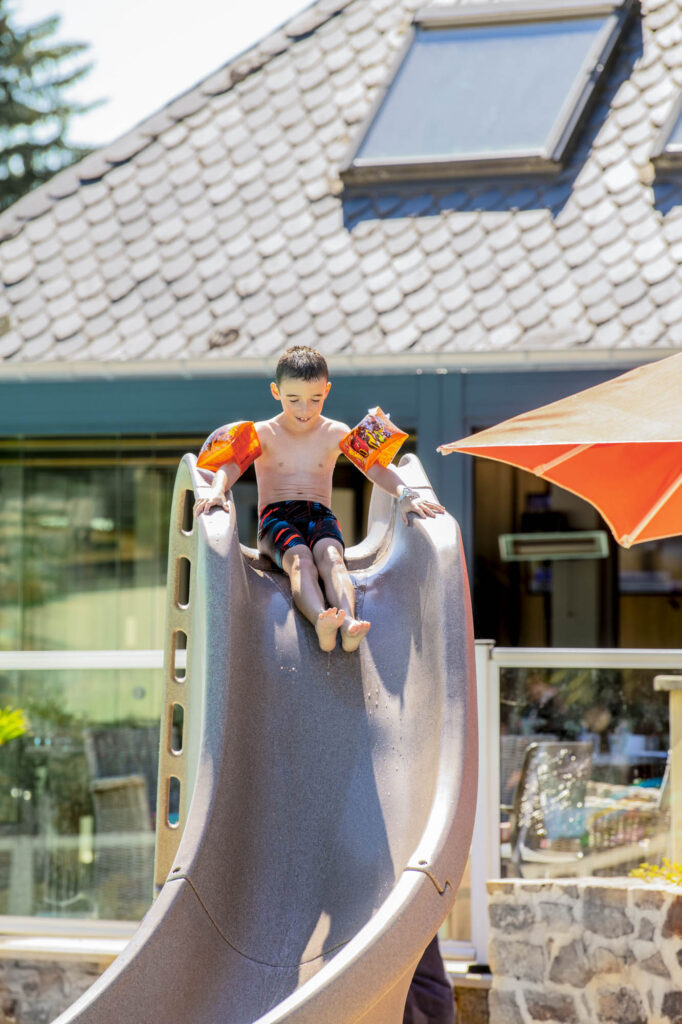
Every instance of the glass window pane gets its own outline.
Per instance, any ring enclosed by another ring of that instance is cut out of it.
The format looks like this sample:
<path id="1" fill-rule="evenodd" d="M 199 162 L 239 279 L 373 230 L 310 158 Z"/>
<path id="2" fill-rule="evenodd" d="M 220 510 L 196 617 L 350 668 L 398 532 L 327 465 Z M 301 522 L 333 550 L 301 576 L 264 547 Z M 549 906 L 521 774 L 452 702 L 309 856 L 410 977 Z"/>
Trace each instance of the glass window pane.
<path id="1" fill-rule="evenodd" d="M 0 914 L 138 920 L 152 902 L 154 845 L 162 671 L 140 670 L 85 670 L 3 673 L 0 677 L 0 706 L 21 709 L 26 719 L 26 732 L 8 739 L 0 717 Z"/>
<path id="2" fill-rule="evenodd" d="M 500 778 L 502 874 L 510 877 L 548 877 L 589 875 L 626 875 L 642 862 L 657 863 L 669 853 L 668 728 L 668 693 L 653 691 L 654 670 L 506 668 L 500 674 Z"/>
<path id="3" fill-rule="evenodd" d="M 142 438 L 29 439 L 0 442 L 0 649 L 141 649 L 162 647 L 168 531 L 172 491 L 178 462 L 184 452 L 199 449 L 200 438 L 170 439 Z"/>
<path id="4" fill-rule="evenodd" d="M 605 22 L 604 16 L 580 19 L 435 30 L 420 28 L 355 159 L 369 161 L 389 158 L 424 159 L 435 157 L 461 158 L 473 154 L 537 152 L 543 148 L 598 35 Z"/>

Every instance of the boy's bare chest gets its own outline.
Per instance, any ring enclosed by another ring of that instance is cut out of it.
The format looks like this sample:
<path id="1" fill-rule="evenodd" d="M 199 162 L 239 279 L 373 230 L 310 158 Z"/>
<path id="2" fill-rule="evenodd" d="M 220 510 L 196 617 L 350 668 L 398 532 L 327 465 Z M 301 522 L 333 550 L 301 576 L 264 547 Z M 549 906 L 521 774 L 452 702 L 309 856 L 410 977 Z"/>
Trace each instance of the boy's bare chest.
<path id="1" fill-rule="evenodd" d="M 336 453 L 331 451 L 329 445 L 319 443 L 315 444 L 310 438 L 297 438 L 292 440 L 286 439 L 271 453 L 269 461 L 272 469 L 281 473 L 304 472 L 312 473 L 317 472 L 324 472 L 336 462 Z"/>
<path id="2" fill-rule="evenodd" d="M 295 437 L 281 436 L 264 451 L 265 460 L 272 471 L 285 474 L 300 472 L 314 473 L 327 471 L 335 464 L 338 450 L 330 445 L 327 437 L 313 437 Z"/>

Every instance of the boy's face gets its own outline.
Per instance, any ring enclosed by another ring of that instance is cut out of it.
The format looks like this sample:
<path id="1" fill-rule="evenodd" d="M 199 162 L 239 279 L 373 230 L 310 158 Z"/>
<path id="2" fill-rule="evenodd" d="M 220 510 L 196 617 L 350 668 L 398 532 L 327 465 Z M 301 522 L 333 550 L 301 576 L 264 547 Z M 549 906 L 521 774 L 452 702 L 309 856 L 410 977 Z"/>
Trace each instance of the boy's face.
<path id="1" fill-rule="evenodd" d="M 275 382 L 271 383 L 271 391 L 275 399 L 281 402 L 283 413 L 289 426 L 300 431 L 307 431 L 313 426 L 320 415 L 332 383 L 324 378 L 307 381 L 283 376 L 278 387 Z"/>

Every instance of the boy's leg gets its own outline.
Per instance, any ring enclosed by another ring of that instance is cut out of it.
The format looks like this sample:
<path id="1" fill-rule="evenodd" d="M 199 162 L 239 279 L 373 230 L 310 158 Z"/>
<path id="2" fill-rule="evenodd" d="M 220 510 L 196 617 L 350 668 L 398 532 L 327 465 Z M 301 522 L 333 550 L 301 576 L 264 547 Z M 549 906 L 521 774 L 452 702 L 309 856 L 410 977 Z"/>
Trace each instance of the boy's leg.
<path id="1" fill-rule="evenodd" d="M 319 585 L 318 571 L 311 552 L 305 543 L 301 543 L 288 548 L 282 558 L 282 567 L 290 579 L 293 600 L 296 606 L 315 627 L 321 649 L 325 651 L 332 651 L 336 644 L 336 634 L 345 617 L 345 612 L 337 607 L 327 608 L 325 600 Z"/>
<path id="2" fill-rule="evenodd" d="M 341 625 L 342 647 L 347 651 L 354 651 L 371 626 L 369 622 L 355 618 L 355 593 L 353 584 L 344 561 L 342 544 L 333 538 L 323 537 L 313 545 L 313 558 L 330 604 L 345 612 L 345 617 Z"/>

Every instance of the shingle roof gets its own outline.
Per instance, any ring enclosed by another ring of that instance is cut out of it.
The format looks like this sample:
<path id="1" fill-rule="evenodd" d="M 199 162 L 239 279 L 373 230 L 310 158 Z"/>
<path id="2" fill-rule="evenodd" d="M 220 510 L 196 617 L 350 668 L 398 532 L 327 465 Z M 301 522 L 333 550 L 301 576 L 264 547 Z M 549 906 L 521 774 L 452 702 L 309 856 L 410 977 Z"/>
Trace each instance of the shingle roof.
<path id="1" fill-rule="evenodd" d="M 0 317 L 10 317 L 11 328 L 0 336 L 0 359 L 16 363 L 184 360 L 220 360 L 267 356 L 290 343 L 313 344 L 327 355 L 420 353 L 682 346 L 682 180 L 656 181 L 648 155 L 682 83 L 682 0 L 646 0 L 567 167 L 556 179 L 497 180 L 341 189 L 338 166 L 383 82 L 418 5 L 417 0 L 319 0 L 279 30 L 119 139 L 20 200 L 0 217 Z"/>

